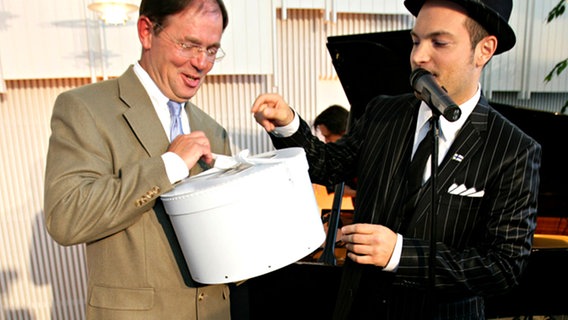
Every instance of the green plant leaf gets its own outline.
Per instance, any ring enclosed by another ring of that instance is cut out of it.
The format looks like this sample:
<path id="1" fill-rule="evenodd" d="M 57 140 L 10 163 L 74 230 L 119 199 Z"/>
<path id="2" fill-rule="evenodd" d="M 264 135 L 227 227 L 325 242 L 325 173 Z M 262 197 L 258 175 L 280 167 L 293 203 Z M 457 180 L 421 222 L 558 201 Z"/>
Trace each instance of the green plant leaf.
<path id="1" fill-rule="evenodd" d="M 565 60 L 558 62 L 551 71 L 547 74 L 545 78 L 545 82 L 547 82 L 551 81 L 552 77 L 556 74 L 556 76 L 559 76 L 568 66 L 568 59 L 565 59 Z"/>
<path id="2" fill-rule="evenodd" d="M 547 23 L 549 23 L 556 18 L 557 18 L 563 14 L 564 14 L 566 5 L 566 0 L 560 0 L 558 4 L 549 12 L 547 20 Z"/>

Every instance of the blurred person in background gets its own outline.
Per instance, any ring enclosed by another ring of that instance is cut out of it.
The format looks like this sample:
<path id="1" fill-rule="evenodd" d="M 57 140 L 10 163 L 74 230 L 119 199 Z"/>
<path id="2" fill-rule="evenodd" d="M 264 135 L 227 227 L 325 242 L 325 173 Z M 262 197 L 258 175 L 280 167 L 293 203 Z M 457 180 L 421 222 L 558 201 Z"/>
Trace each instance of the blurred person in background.
<path id="1" fill-rule="evenodd" d="M 335 104 L 329 106 L 317 115 L 313 123 L 313 126 L 316 131 L 320 133 L 323 138 L 325 143 L 335 142 L 345 134 L 347 130 L 349 118 L 349 111 L 340 105 Z M 352 198 L 353 203 L 356 195 L 356 177 L 347 181 L 344 185 L 344 189 L 343 194 Z M 334 186 L 326 186 L 328 193 L 334 193 Z"/>

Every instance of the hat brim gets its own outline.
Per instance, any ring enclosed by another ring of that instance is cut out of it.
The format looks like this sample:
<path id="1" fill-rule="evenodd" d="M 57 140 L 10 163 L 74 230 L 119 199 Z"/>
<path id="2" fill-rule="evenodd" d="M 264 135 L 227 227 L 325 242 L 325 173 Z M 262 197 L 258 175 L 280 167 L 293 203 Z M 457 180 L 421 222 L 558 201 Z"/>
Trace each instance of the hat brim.
<path id="1" fill-rule="evenodd" d="M 468 16 L 483 26 L 490 35 L 495 35 L 498 40 L 498 45 L 495 52 L 495 55 L 508 51 L 515 45 L 516 41 L 515 33 L 506 20 L 499 14 L 479 1 L 463 0 L 448 0 L 461 6 L 468 12 Z M 425 1 L 426 0 L 407 0 L 403 3 L 412 15 L 417 16 Z"/>

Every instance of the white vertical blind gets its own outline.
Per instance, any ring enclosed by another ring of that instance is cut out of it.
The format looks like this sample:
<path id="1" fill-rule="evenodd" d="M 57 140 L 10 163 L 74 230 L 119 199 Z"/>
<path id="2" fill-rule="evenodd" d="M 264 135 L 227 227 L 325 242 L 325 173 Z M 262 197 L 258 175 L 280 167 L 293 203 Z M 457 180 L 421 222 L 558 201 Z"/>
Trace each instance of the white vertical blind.
<path id="1" fill-rule="evenodd" d="M 0 102 L 0 117 L 2 122 L 0 137 L 0 168 L 2 175 L 0 182 L 0 300 L 2 315 L 6 319 L 81 319 L 84 309 L 84 286 L 86 273 L 82 246 L 64 248 L 56 244 L 45 231 L 42 212 L 44 167 L 49 135 L 49 120 L 54 100 L 58 92 L 87 83 L 86 81 L 53 79 L 55 80 L 29 80 L 7 81 L 7 92 Z"/>
<path id="2" fill-rule="evenodd" d="M 556 63 L 568 57 L 568 43 L 566 35 L 568 28 L 568 14 L 564 14 L 550 23 L 546 23 L 548 12 L 559 2 L 556 0 L 535 0 L 531 1 L 515 1 L 510 21 L 517 37 L 517 42 L 514 48 L 510 51 L 494 57 L 484 72 L 483 85 L 486 94 L 491 98 L 494 91 L 509 92 L 517 92 L 519 99 L 528 100 L 533 92 L 566 92 L 568 88 L 568 79 L 566 71 L 561 77 L 554 77 L 550 83 L 544 82 L 544 78 Z"/>
<path id="3" fill-rule="evenodd" d="M 7 92 L 6 91 L 6 84 L 4 80 L 2 65 L 1 59 L 0 60 L 0 94 Z M 1 54 L 0 56 L 1 57 Z"/>
<path id="4" fill-rule="evenodd" d="M 224 59 L 216 64 L 211 74 L 272 74 L 272 10 L 271 1 L 230 0 L 224 2 L 227 8 L 229 15 L 229 24 L 223 35 L 222 42 L 222 46 L 227 54 Z"/>
<path id="5" fill-rule="evenodd" d="M 140 58 L 141 48 L 137 34 L 136 21 L 138 14 L 134 13 L 125 25 L 102 25 L 96 14 L 85 7 L 93 0 L 65 0 L 47 1 L 25 0 L 1 0 L 0 5 L 0 52 L 3 63 L 5 79 L 28 79 L 77 77 L 90 77 L 94 74 L 99 77 L 112 77 L 121 75 L 128 66 Z M 230 0 L 225 2 L 229 13 L 229 26 L 221 43 L 229 55 L 215 67 L 211 74 L 270 74 L 272 70 L 271 34 L 272 16 L 271 1 Z"/>

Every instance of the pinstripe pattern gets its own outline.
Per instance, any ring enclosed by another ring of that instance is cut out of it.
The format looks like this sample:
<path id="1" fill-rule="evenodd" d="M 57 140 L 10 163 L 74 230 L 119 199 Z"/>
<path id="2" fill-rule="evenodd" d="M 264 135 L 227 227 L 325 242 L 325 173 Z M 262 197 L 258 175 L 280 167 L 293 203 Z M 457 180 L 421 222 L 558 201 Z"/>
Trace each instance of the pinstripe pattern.
<path id="1" fill-rule="evenodd" d="M 540 145 L 490 107 L 483 96 L 465 123 L 438 169 L 437 192 L 438 201 L 436 238 L 435 295 L 428 294 L 428 265 L 430 231 L 429 216 L 431 201 L 430 182 L 426 183 L 422 188 L 415 211 L 407 217 L 402 215 L 405 196 L 405 177 L 409 162 L 417 108 L 420 102 L 410 94 L 396 97 L 378 97 L 370 102 L 365 113 L 346 136 L 335 144 L 324 144 L 311 135 L 309 126 L 303 120 L 299 131 L 289 138 L 271 137 L 276 148 L 301 146 L 305 148 L 310 166 L 310 176 L 315 183 L 329 184 L 345 180 L 353 175 L 359 178 L 355 222 L 370 222 L 384 225 L 404 235 L 402 257 L 396 274 L 386 274 L 378 269 L 356 264 L 349 260 L 345 264 L 336 310 L 336 319 L 347 318 L 352 300 L 356 296 L 354 310 L 367 319 L 374 313 L 381 319 L 411 319 L 429 318 L 452 319 L 483 319 L 483 297 L 500 293 L 516 285 L 529 255 L 536 223 L 536 210 L 541 150 Z M 454 182 L 485 191 L 484 197 L 467 197 L 448 194 L 447 190 Z M 451 160 L 454 154 L 463 155 L 462 161 Z M 432 309 L 437 316 L 431 317 L 427 306 L 438 306 Z M 357 295 L 358 284 L 363 286 Z"/>

